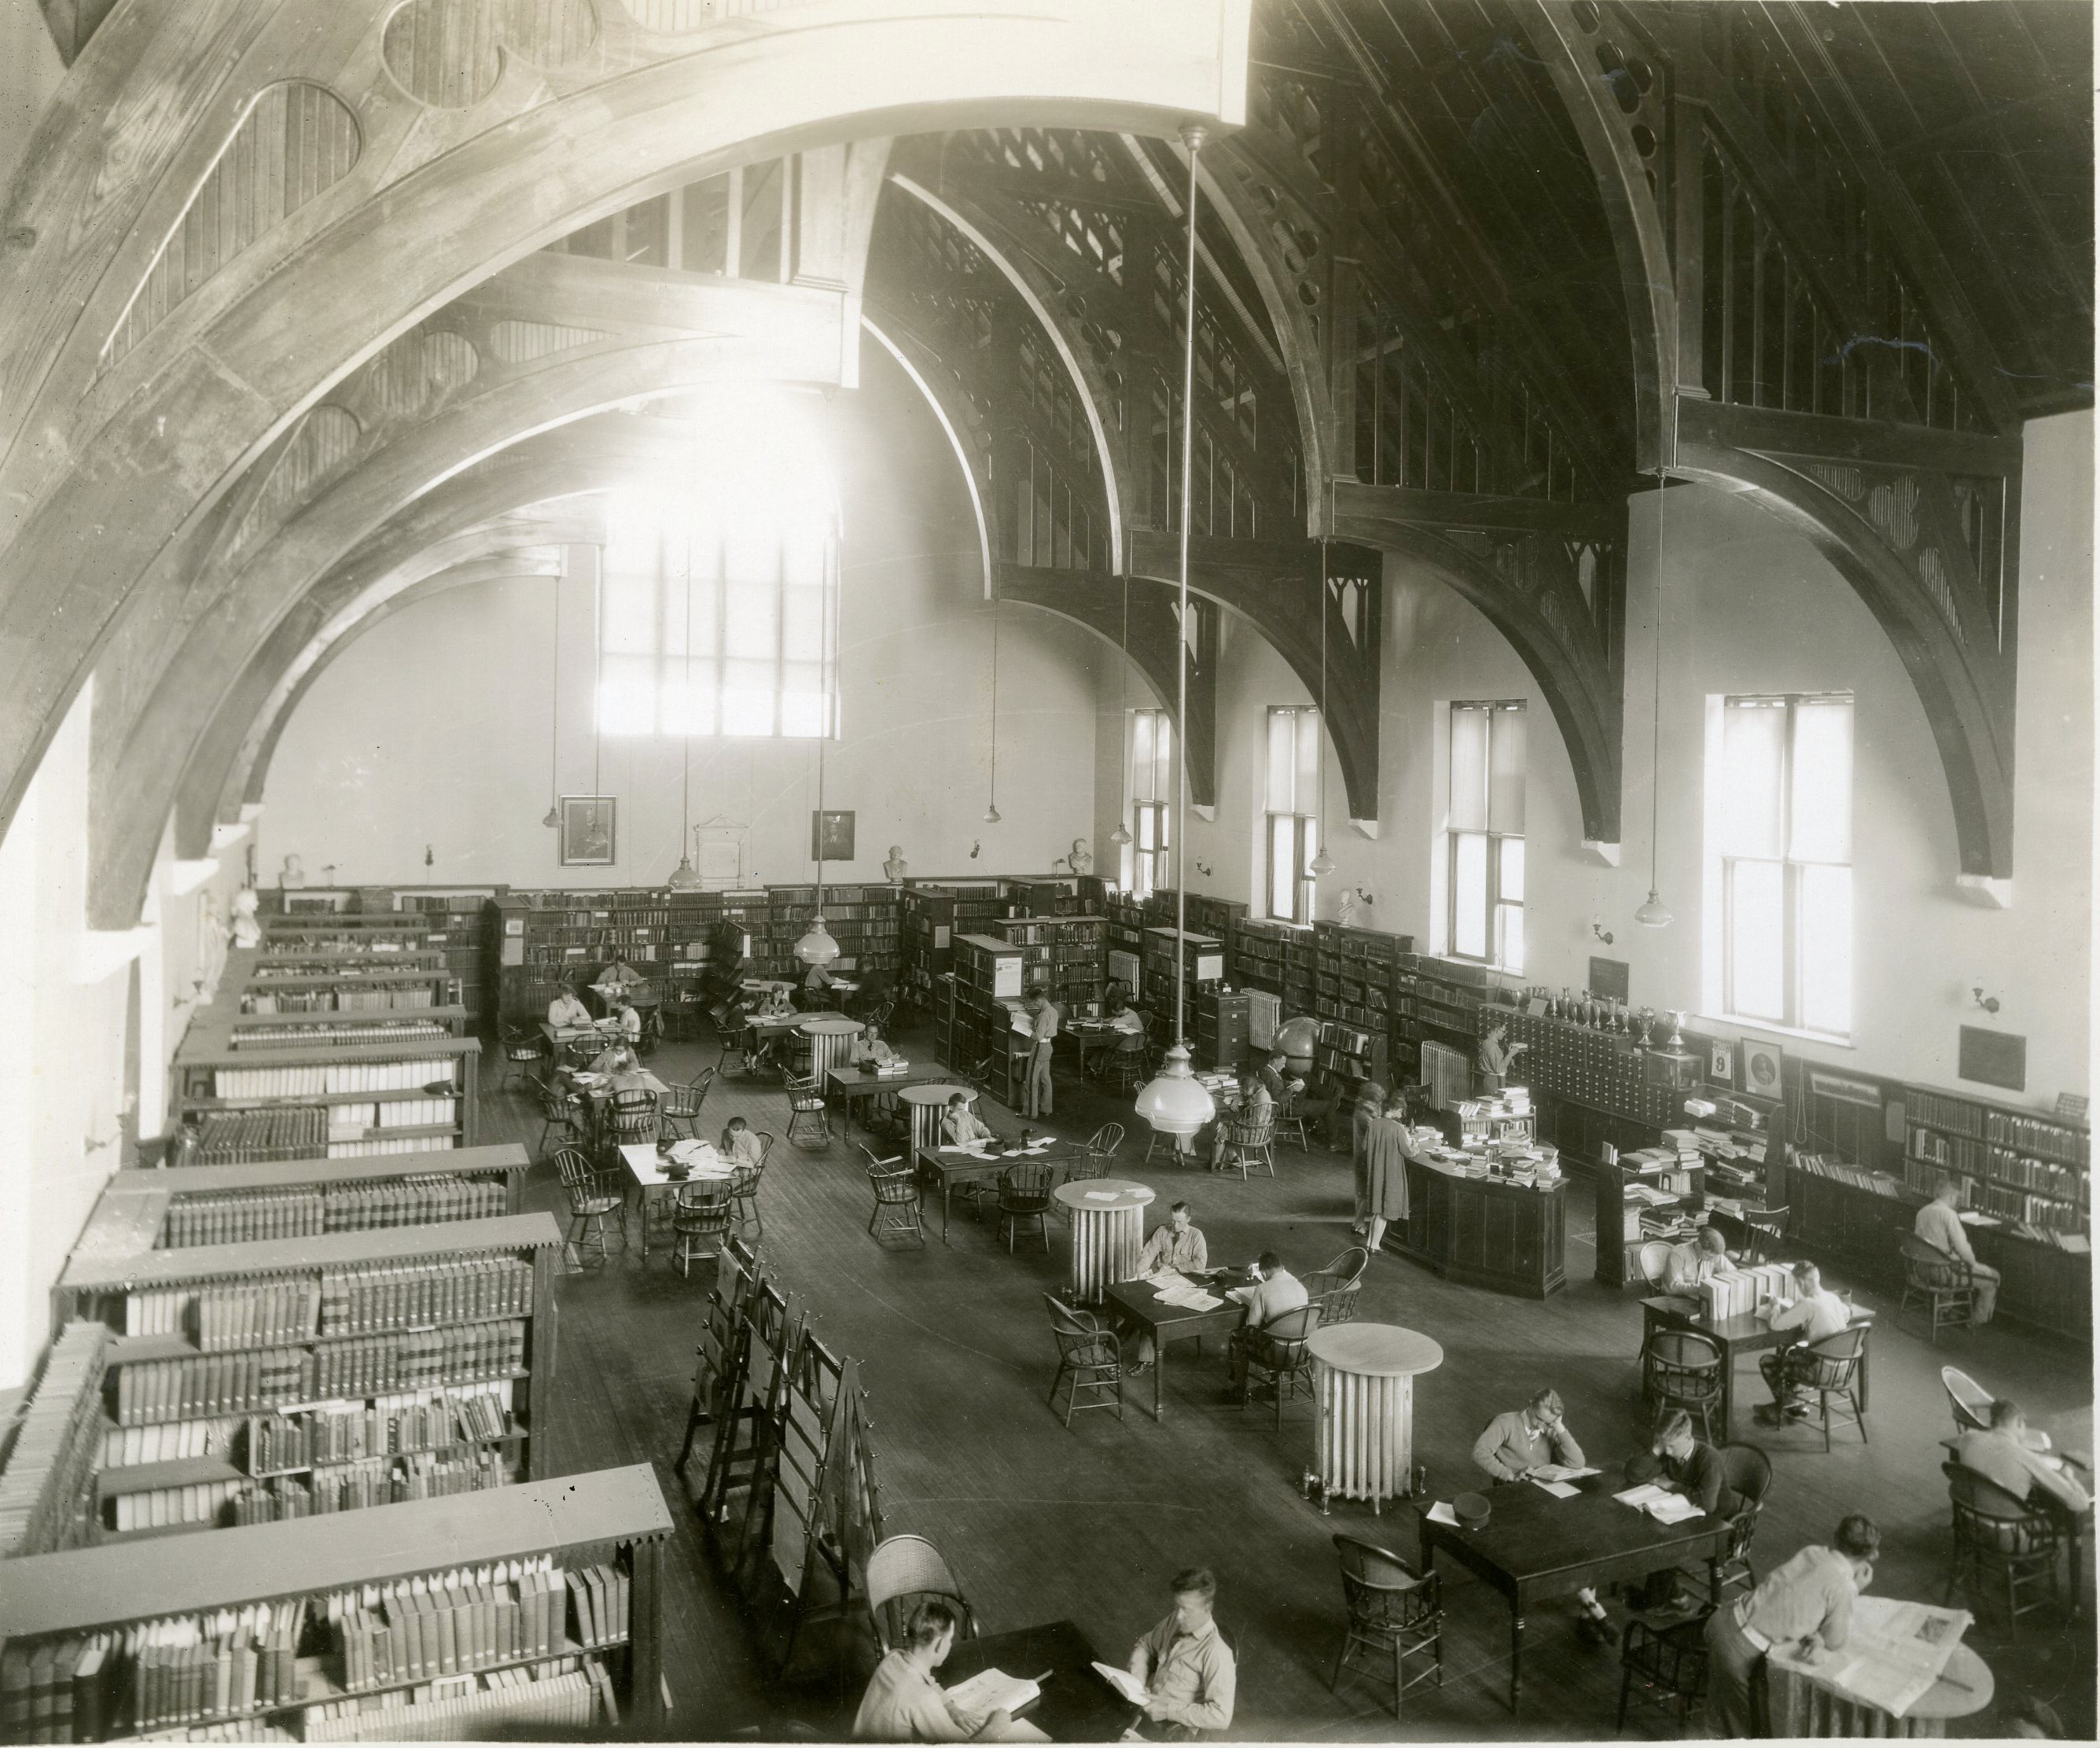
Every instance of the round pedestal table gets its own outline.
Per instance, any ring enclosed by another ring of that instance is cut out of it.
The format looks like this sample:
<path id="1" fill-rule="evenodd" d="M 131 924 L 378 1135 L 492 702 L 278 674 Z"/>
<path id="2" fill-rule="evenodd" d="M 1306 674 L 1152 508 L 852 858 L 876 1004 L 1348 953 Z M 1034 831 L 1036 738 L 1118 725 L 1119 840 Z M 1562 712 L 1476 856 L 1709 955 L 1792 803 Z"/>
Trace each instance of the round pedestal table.
<path id="1" fill-rule="evenodd" d="M 1765 1676 L 1770 1734 L 1776 1738 L 1855 1737 L 1944 1737 L 1947 1721 L 1979 1713 L 1992 1702 L 1995 1684 L 1992 1671 L 1978 1653 L 1965 1644 L 1955 1648 L 1939 1680 L 1898 1718 L 1883 1706 L 1836 1685 L 1827 1678 L 1846 1662 L 1842 1655 L 1825 1652 L 1816 1665 L 1804 1664 L 1784 1652 L 1775 1652 L 1766 1659 Z"/>
<path id="2" fill-rule="evenodd" d="M 1441 1365 L 1444 1350 L 1434 1339 L 1402 1326 L 1357 1322 L 1316 1330 L 1308 1344 L 1316 1364 L 1318 1406 L 1314 1471 L 1308 1474 L 1308 1486 L 1317 1482 L 1324 1513 L 1332 1496 L 1370 1500 L 1376 1512 L 1383 1500 L 1407 1494 L 1412 1463 L 1413 1379 Z"/>
<path id="3" fill-rule="evenodd" d="M 940 1121 L 943 1110 L 952 1096 L 962 1092 L 973 1106 L 977 1095 L 973 1089 L 956 1084 L 929 1083 L 902 1088 L 896 1096 L 910 1108 L 911 1147 L 937 1148 L 940 1144 Z"/>
<path id="4" fill-rule="evenodd" d="M 1154 1200 L 1156 1192 L 1145 1185 L 1130 1181 L 1105 1178 L 1077 1181 L 1058 1185 L 1053 1196 L 1069 1213 L 1072 1240 L 1070 1294 L 1075 1304 L 1098 1302 L 1110 1285 L 1135 1277 L 1143 1243 L 1143 1210 Z"/>
<path id="5" fill-rule="evenodd" d="M 861 1023 L 840 1015 L 820 1013 L 805 1017 L 798 1022 L 796 1029 L 810 1037 L 812 1056 L 812 1069 L 819 1090 L 826 1087 L 829 1071 L 848 1066 L 852 1044 L 863 1029 Z"/>

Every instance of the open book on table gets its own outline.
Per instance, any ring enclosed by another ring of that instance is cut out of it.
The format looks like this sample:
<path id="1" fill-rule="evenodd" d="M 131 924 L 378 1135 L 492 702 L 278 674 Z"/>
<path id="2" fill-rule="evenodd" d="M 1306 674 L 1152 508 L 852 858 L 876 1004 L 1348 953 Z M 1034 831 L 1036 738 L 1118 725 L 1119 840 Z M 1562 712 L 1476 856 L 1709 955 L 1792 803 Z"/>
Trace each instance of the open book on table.
<path id="1" fill-rule="evenodd" d="M 1039 1684 L 1035 1680 L 1010 1675 L 994 1666 L 982 1671 L 946 1691 L 948 1699 L 957 1707 L 982 1716 L 999 1709 L 1013 1712 L 1034 1702 L 1040 1694 Z"/>
<path id="2" fill-rule="evenodd" d="M 1657 1521 L 1669 1525 L 1703 1515 L 1697 1503 L 1685 1496 L 1669 1491 L 1656 1484 L 1651 1483 L 1615 1494 L 1614 1497 L 1622 1503 L 1648 1513 Z"/>

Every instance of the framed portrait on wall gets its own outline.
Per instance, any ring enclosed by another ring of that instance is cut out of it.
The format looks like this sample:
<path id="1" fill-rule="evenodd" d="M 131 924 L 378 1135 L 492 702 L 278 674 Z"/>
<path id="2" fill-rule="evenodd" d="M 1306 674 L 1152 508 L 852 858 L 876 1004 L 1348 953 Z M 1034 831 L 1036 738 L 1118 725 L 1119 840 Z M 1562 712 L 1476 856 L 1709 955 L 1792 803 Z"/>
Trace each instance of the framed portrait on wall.
<path id="1" fill-rule="evenodd" d="M 601 796 L 564 796 L 561 802 L 560 859 L 562 865 L 611 866 L 615 861 L 617 798 Z"/>
<path id="2" fill-rule="evenodd" d="M 1740 1046 L 1742 1062 L 1741 1088 L 1745 1091 L 1760 1097 L 1776 1099 L 1781 1097 L 1783 1053 L 1779 1046 L 1745 1039 Z"/>
<path id="3" fill-rule="evenodd" d="M 855 811 L 827 810 L 812 812 L 812 860 L 849 862 L 854 859 Z"/>
<path id="4" fill-rule="evenodd" d="M 1709 1083 L 1719 1088 L 1733 1088 L 1736 1084 L 1735 1078 L 1736 1047 L 1733 1041 L 1717 1039 L 1710 1042 Z"/>

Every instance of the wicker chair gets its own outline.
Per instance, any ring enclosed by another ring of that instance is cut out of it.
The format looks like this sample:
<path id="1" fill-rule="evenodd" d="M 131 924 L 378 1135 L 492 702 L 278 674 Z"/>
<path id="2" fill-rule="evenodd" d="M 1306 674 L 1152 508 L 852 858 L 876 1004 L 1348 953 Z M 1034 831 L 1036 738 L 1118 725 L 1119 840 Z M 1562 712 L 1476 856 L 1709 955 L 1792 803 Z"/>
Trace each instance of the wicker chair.
<path id="1" fill-rule="evenodd" d="M 1996 1595 L 2001 1585 L 2010 1635 L 2016 1639 L 2019 1617 L 2056 1600 L 2063 1530 L 2043 1507 L 2017 1498 L 1987 1477 L 1955 1461 L 1943 1463 L 1953 1509 L 1952 1558 L 1943 1602 L 1949 1601 L 1965 1577 Z M 2047 1595 L 2040 1600 L 2022 1600 L 2024 1590 L 2035 1586 L 2045 1587 Z"/>
<path id="2" fill-rule="evenodd" d="M 1995 1398 L 1979 1384 L 1958 1369 L 1949 1366 L 1941 1368 L 1941 1378 L 1950 1406 L 1957 1433 L 1990 1430 L 1990 1414 Z"/>
<path id="3" fill-rule="evenodd" d="M 627 1088 L 614 1092 L 608 1113 L 609 1131 L 616 1145 L 653 1144 L 659 1137 L 660 1125 L 658 1095 L 648 1088 Z"/>
<path id="4" fill-rule="evenodd" d="M 1321 1322 L 1321 1307 L 1310 1304 L 1302 1309 L 1281 1314 L 1262 1328 L 1244 1332 L 1243 1348 L 1245 1373 L 1239 1398 L 1242 1413 L 1263 1384 L 1270 1389 L 1275 1405 L 1274 1428 L 1282 1430 L 1285 1401 L 1314 1391 L 1314 1366 L 1308 1341 Z"/>
<path id="5" fill-rule="evenodd" d="M 571 1217 L 565 1248 L 575 1253 L 578 1269 L 585 1267 L 587 1251 L 602 1265 L 608 1260 L 607 1220 L 617 1218 L 622 1251 L 627 1248 L 625 1178 L 620 1168 L 595 1169 L 580 1150 L 564 1145 L 554 1155 L 557 1171 L 569 1202 Z"/>
<path id="6" fill-rule="evenodd" d="M 1930 1316 L 1930 1340 L 1935 1345 L 1941 1328 L 1973 1326 L 1976 1291 L 1972 1273 L 1965 1262 L 1915 1238 L 1904 1241 L 1899 1247 L 1905 1269 L 1905 1282 L 1898 1313 L 1899 1317 L 1909 1309 L 1914 1299 L 1923 1301 Z"/>
<path id="7" fill-rule="evenodd" d="M 1723 1353 L 1718 1344 L 1706 1336 L 1688 1331 L 1663 1328 L 1651 1334 L 1643 1354 L 1643 1387 L 1644 1397 L 1658 1410 L 1680 1407 L 1699 1420 L 1705 1437 L 1710 1441 L 1714 1417 L 1721 1412 L 1724 1383 Z"/>
<path id="8" fill-rule="evenodd" d="M 586 1104 L 581 1095 L 551 1084 L 542 1086 L 540 1097 L 545 1121 L 537 1150 L 544 1154 L 549 1137 L 558 1128 L 562 1131 L 561 1140 L 564 1145 L 584 1141 L 588 1138 L 589 1122 Z"/>
<path id="9" fill-rule="evenodd" d="M 867 1230 L 880 1244 L 887 1236 L 904 1238 L 923 1248 L 924 1241 L 915 1172 L 899 1156 L 879 1160 L 871 1150 L 862 1147 L 869 1159 L 866 1169 L 876 1199 Z"/>
<path id="10" fill-rule="evenodd" d="M 790 1116 L 786 1135 L 792 1144 L 800 1146 L 810 1145 L 797 1131 L 814 1128 L 816 1147 L 828 1147 L 832 1139 L 828 1121 L 828 1114 L 821 1088 L 814 1072 L 804 1076 L 783 1071 L 783 1080 L 790 1100 Z"/>
<path id="11" fill-rule="evenodd" d="M 1369 1251 L 1360 1246 L 1352 1247 L 1304 1278 L 1309 1299 L 1320 1305 L 1321 1326 L 1329 1326 L 1356 1320 L 1362 1279 L 1368 1265 Z"/>
<path id="12" fill-rule="evenodd" d="M 530 1079 L 536 1077 L 540 1066 L 546 1062 L 548 1053 L 544 1036 L 536 1028 L 523 1026 L 505 1026 L 500 1028 L 505 1066 L 501 1084 L 507 1088 L 514 1075 L 523 1072 Z"/>
<path id="13" fill-rule="evenodd" d="M 952 1605 L 959 1617 L 958 1637 L 976 1637 L 978 1631 L 975 1614 L 945 1559 L 930 1542 L 915 1535 L 902 1534 L 885 1538 L 867 1557 L 865 1575 L 868 1604 L 880 1649 L 885 1653 L 901 1645 L 912 1605 L 924 1598 L 938 1598 Z"/>
<path id="14" fill-rule="evenodd" d="M 673 1262 L 682 1275 L 689 1276 L 690 1263 L 716 1257 L 727 1238 L 734 1216 L 730 1187 L 718 1180 L 679 1185 L 673 1212 Z"/>
<path id="15" fill-rule="evenodd" d="M 1056 1164 L 1023 1161 L 1008 1168 L 999 1176 L 996 1205 L 999 1228 L 1004 1231 L 1011 1255 L 1017 1231 L 1023 1221 L 1034 1221 L 1048 1254 L 1050 1248 L 1047 1228 L 1052 1191 L 1061 1176 L 1061 1168 Z"/>
<path id="16" fill-rule="evenodd" d="M 752 1228 L 761 1238 L 763 1235 L 762 1216 L 757 1198 L 774 1137 L 769 1132 L 754 1132 L 761 1143 L 760 1156 L 754 1163 L 737 1166 L 732 1170 L 729 1193 L 738 1229 Z"/>
<path id="17" fill-rule="evenodd" d="M 1227 1124 L 1224 1159 L 1222 1169 L 1229 1170 L 1237 1164 L 1245 1181 L 1251 1163 L 1261 1163 L 1273 1179 L 1275 1176 L 1273 1147 L 1277 1120 L 1274 1106 L 1259 1115 L 1236 1116 L 1225 1119 Z"/>
<path id="18" fill-rule="evenodd" d="M 1059 1354 L 1059 1364 L 1047 1402 L 1055 1413 L 1059 1389 L 1069 1391 L 1062 1420 L 1068 1429 L 1075 1410 L 1112 1406 L 1119 1422 L 1122 1419 L 1123 1371 L 1115 1339 L 1092 1313 L 1074 1309 L 1053 1295 L 1043 1295 Z M 1081 1401 L 1082 1392 L 1095 1399 Z"/>
<path id="19" fill-rule="evenodd" d="M 667 1132 L 675 1136 L 682 1125 L 683 1138 L 692 1139 L 697 1133 L 697 1121 L 708 1094 L 718 1073 L 715 1068 L 702 1070 L 689 1084 L 668 1085 L 662 1098 L 661 1113 Z"/>
<path id="20" fill-rule="evenodd" d="M 1442 1686 L 1443 1671 L 1440 1635 L 1443 1619 L 1439 1576 L 1433 1571 L 1423 1574 L 1387 1549 L 1348 1534 L 1336 1534 L 1332 1538 L 1339 1555 L 1346 1609 L 1345 1637 L 1329 1680 L 1333 1692 L 1352 1657 L 1367 1653 L 1380 1660 L 1375 1678 L 1391 1684 L 1395 1718 L 1400 1719 L 1405 1691 L 1433 1675 L 1437 1686 Z M 1405 1660 L 1411 1655 L 1432 1658 L 1432 1666 L 1409 1676 Z"/>
<path id="21" fill-rule="evenodd" d="M 1704 1636 L 1705 1617 L 1660 1626 L 1637 1618 L 1629 1621 L 1621 1654 L 1622 1675 L 1617 1728 L 1624 1733 L 1629 1701 L 1636 1695 L 1673 1715 L 1683 1734 L 1692 1713 L 1701 1707 L 1706 1691 L 1709 1662 Z"/>

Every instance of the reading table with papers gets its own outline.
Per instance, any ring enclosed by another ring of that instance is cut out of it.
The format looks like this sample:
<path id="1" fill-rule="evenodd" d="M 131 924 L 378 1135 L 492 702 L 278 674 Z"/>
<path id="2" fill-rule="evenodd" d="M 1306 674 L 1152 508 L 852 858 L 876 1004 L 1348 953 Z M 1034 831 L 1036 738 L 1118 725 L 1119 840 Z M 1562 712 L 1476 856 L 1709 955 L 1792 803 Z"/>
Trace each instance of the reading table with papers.
<path id="1" fill-rule="evenodd" d="M 1838 1651 L 1822 1650 L 1811 1662 L 1776 1647 L 1766 1659 L 1766 1693 L 1771 1736 L 1776 1739 L 1847 1737 L 1943 1737 L 1947 1720 L 1970 1716 L 1988 1706 L 1995 1693 L 1995 1679 L 1982 1657 L 1961 1640 L 1973 1618 L 1964 1611 L 1869 1595 L 1855 1599 L 1847 1643 Z"/>
<path id="2" fill-rule="evenodd" d="M 949 1695 L 982 1710 L 982 1697 L 998 1697 L 990 1685 L 957 1694 L 957 1689 L 991 1671 L 1009 1679 L 999 1685 L 1008 1688 L 1016 1681 L 1039 1688 L 1039 1695 L 1020 1708 L 1010 1728 L 993 1739 L 1087 1742 L 1116 1740 L 1135 1715 L 1132 1704 L 1096 1670 L 1097 1653 L 1083 1629 L 1070 1619 L 1053 1622 L 957 1642 L 938 1675 Z"/>
<path id="3" fill-rule="evenodd" d="M 1088 1155 L 1084 1145 L 1046 1135 L 1036 1139 L 1024 1149 L 1011 1140 L 999 1140 L 967 1148 L 938 1143 L 915 1145 L 913 1151 L 915 1166 L 922 1189 L 929 1190 L 938 1186 L 941 1197 L 943 1243 L 948 1243 L 952 1191 L 956 1183 L 994 1181 L 1010 1168 L 1021 1163 L 1063 1163 Z"/>
<path id="4" fill-rule="evenodd" d="M 1749 1310 L 1716 1319 L 1688 1298 L 1666 1296 L 1643 1299 L 1643 1351 L 1657 1329 L 1678 1329 L 1704 1337 L 1718 1347 L 1722 1357 L 1719 1441 L 1724 1442 L 1732 1437 L 1736 1357 L 1784 1347 L 1794 1339 L 1795 1331 L 1775 1331 L 1766 1317 Z M 1871 1346 L 1862 1348 L 1860 1370 L 1860 1399 L 1862 1410 L 1869 1405 Z M 1851 1326 L 1873 1324 L 1873 1313 L 1855 1309 Z"/>
<path id="5" fill-rule="evenodd" d="M 1109 1285 L 1103 1299 L 1118 1323 L 1149 1336 L 1154 1345 L 1153 1413 L 1156 1420 L 1163 1419 L 1165 1375 L 1170 1345 L 1176 1341 L 1200 1340 L 1208 1335 L 1228 1335 L 1242 1322 L 1243 1306 L 1222 1296 L 1226 1288 L 1248 1284 L 1244 1270 L 1218 1270 L 1194 1278 L 1168 1269 L 1153 1276 L 1132 1278 Z"/>
<path id="6" fill-rule="evenodd" d="M 1731 1532 L 1727 1519 L 1701 1513 L 1681 1498 L 1652 1485 L 1615 1492 L 1609 1481 L 1595 1471 L 1562 1471 L 1542 1485 L 1527 1481 L 1496 1487 L 1489 1494 L 1492 1514 L 1478 1529 L 1462 1528 L 1448 1503 L 1440 1502 L 1425 1513 L 1419 1524 L 1423 1559 L 1432 1565 L 1440 1551 L 1503 1596 L 1511 1609 L 1511 1710 L 1514 1715 L 1520 1707 L 1526 1615 L 1535 1605 L 1605 1583 L 1641 1579 L 1649 1574 L 1702 1560 L 1707 1564 L 1710 1594 L 1720 1594 L 1719 1566 L 1727 1552 Z"/>

